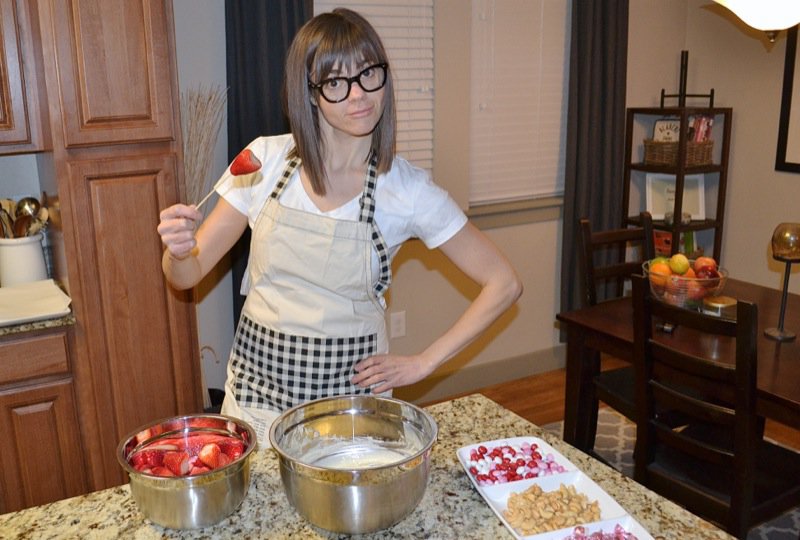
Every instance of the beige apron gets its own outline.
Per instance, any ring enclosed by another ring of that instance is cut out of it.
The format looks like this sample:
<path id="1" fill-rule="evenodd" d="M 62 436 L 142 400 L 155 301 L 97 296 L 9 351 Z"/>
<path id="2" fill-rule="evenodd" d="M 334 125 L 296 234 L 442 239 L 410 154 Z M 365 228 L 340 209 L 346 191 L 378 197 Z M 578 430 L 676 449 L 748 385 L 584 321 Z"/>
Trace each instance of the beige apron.
<path id="1" fill-rule="evenodd" d="M 228 369 L 223 413 L 242 418 L 255 427 L 261 445 L 268 445 L 268 428 L 280 412 L 305 401 L 335 395 L 365 393 L 370 392 L 349 382 L 355 373 L 353 367 L 361 359 L 388 351 L 383 296 L 391 280 L 390 262 L 387 249 L 374 220 L 375 163 L 370 163 L 360 203 L 361 209 L 359 221 L 340 220 L 279 205 L 279 198 L 289 181 L 301 181 L 295 174 L 299 161 L 288 162 L 281 178 L 254 222 L 247 273 L 250 286 L 237 329 Z M 380 263 L 380 275 L 376 282 L 372 276 L 372 255 L 374 248 Z"/>

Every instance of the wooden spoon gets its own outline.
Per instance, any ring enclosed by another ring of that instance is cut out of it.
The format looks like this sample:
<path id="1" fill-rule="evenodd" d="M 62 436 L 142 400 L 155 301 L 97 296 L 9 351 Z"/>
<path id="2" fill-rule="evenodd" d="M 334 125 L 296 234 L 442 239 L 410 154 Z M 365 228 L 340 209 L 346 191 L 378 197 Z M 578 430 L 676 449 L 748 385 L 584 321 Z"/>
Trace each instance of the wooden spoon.
<path id="1" fill-rule="evenodd" d="M 0 229 L 3 238 L 14 238 L 14 229 L 13 225 L 14 221 L 11 216 L 4 208 L 0 208 Z"/>
<path id="2" fill-rule="evenodd" d="M 14 238 L 26 237 L 33 221 L 33 217 L 29 215 L 25 214 L 26 215 L 21 215 L 13 222 L 13 228 Z"/>

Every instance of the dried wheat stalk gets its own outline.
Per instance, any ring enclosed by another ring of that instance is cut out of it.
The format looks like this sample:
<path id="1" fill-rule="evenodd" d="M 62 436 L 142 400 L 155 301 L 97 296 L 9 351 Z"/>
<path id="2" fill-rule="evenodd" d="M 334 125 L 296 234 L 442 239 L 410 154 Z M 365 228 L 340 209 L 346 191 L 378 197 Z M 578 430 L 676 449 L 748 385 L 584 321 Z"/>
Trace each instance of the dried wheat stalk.
<path id="1" fill-rule="evenodd" d="M 195 204 L 213 187 L 213 180 L 210 174 L 212 156 L 224 115 L 227 90 L 217 86 L 205 87 L 201 85 L 199 88 L 187 90 L 181 93 L 181 118 L 183 138 L 187 201 Z"/>

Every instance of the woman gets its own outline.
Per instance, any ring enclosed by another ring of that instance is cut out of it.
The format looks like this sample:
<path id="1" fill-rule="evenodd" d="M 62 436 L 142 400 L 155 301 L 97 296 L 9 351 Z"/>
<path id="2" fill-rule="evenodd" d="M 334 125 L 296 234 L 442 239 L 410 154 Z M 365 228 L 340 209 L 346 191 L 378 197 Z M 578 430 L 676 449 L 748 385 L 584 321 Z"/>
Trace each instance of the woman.
<path id="1" fill-rule="evenodd" d="M 162 211 L 158 231 L 166 248 L 162 266 L 167 280 L 180 290 L 195 286 L 250 226 L 252 230 L 250 257 L 242 289 L 247 295 L 230 357 L 222 412 L 250 421 L 264 443 L 271 422 L 282 411 L 303 401 L 333 395 L 371 392 L 380 393 L 421 380 L 477 337 L 521 295 L 521 284 L 509 262 L 484 235 L 471 225 L 456 203 L 422 171 L 395 155 L 395 106 L 391 71 L 381 40 L 369 23 L 354 11 L 340 9 L 312 18 L 297 34 L 288 53 L 284 95 L 292 134 L 258 138 L 247 146 L 263 164 L 257 173 L 235 177 L 227 170 L 218 189 L 220 201 L 195 235 L 202 214 L 193 206 L 177 204 Z M 481 286 L 481 292 L 450 329 L 419 353 L 408 357 L 388 353 L 383 296 L 391 281 L 391 260 L 405 240 L 413 237 L 421 238 L 430 249 L 439 248 L 456 266 Z"/>

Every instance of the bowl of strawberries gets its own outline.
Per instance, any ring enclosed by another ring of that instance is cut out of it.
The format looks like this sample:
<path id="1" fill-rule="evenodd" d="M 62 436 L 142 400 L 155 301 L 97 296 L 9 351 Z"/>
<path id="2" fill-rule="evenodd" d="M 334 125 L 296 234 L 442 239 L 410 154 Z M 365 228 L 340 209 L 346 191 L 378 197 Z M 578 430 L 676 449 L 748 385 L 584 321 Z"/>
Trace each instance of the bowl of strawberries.
<path id="1" fill-rule="evenodd" d="M 250 457 L 257 444 L 255 432 L 251 426 L 239 419 L 217 414 L 194 414 L 164 419 L 139 427 L 122 440 L 117 449 L 118 461 L 129 476 L 131 494 L 143 515 L 154 523 L 168 528 L 187 529 L 206 527 L 217 523 L 235 511 L 244 499 L 250 484 Z"/>
<path id="2" fill-rule="evenodd" d="M 652 294 L 658 299 L 669 304 L 690 309 L 702 310 L 703 300 L 707 297 L 718 296 L 724 287 L 729 273 L 718 265 L 712 257 L 701 256 L 694 259 L 688 259 L 683 253 L 677 253 L 670 256 L 660 256 L 643 263 L 643 274 L 648 277 Z"/>

